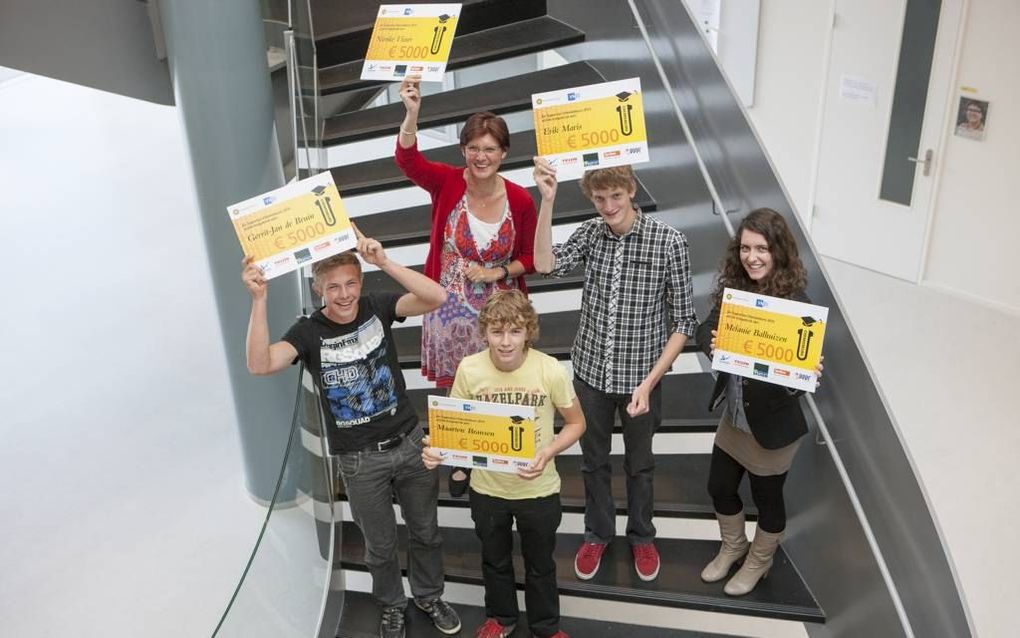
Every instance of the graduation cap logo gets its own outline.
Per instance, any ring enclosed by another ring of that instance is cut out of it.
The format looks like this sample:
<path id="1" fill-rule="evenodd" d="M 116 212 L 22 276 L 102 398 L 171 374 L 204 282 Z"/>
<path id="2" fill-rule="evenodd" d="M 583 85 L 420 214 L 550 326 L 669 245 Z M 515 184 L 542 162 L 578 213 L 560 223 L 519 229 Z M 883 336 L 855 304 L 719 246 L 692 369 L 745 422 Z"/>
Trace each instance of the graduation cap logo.
<path id="1" fill-rule="evenodd" d="M 511 440 L 510 445 L 513 450 L 519 452 L 523 449 L 523 436 L 524 428 L 521 424 L 525 421 L 525 417 L 515 416 L 509 417 L 512 422 L 508 429 L 509 429 Z"/>
<path id="2" fill-rule="evenodd" d="M 336 218 L 331 203 L 331 197 L 323 195 L 329 186 L 324 185 L 318 185 L 311 192 L 316 196 L 315 205 L 319 210 L 324 222 L 328 226 L 332 226 L 336 225 Z"/>
<path id="3" fill-rule="evenodd" d="M 447 14 L 443 14 L 438 17 L 439 24 L 434 27 L 434 34 L 430 49 L 430 53 L 434 55 L 438 54 L 441 49 L 443 39 L 448 28 L 445 23 L 453 17 Z"/>
<path id="4" fill-rule="evenodd" d="M 627 137 L 633 133 L 633 125 L 631 116 L 631 112 L 633 108 L 633 104 L 625 104 L 629 98 L 633 93 L 625 91 L 615 94 L 621 104 L 617 105 L 615 109 L 618 115 L 620 132 Z"/>
<path id="5" fill-rule="evenodd" d="M 798 360 L 806 361 L 810 350 L 810 344 L 813 337 L 814 331 L 809 328 L 819 321 L 810 316 L 800 317 L 804 327 L 797 329 L 798 339 L 796 354 Z"/>

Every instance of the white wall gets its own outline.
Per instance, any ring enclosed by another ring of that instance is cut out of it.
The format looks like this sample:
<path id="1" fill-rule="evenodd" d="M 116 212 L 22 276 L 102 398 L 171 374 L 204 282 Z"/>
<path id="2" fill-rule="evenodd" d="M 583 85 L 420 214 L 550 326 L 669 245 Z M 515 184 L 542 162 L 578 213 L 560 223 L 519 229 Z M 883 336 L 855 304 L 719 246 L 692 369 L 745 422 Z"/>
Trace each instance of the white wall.
<path id="1" fill-rule="evenodd" d="M 1020 315 L 1020 281 L 1015 272 L 1016 241 L 1020 234 L 1016 181 L 1020 171 L 1020 74 L 1016 67 L 1020 57 L 1020 4 L 1013 0 L 970 0 L 955 85 L 978 88 L 977 98 L 990 101 L 986 140 L 979 142 L 951 135 L 955 120 L 949 124 L 940 185 L 935 205 L 925 281 L 929 284 L 986 301 Z M 956 116 L 955 101 L 952 116 Z"/>
<path id="2" fill-rule="evenodd" d="M 946 142 L 932 216 L 925 283 L 1014 314 L 1020 314 L 1020 282 L 1003 267 L 1011 238 L 1020 232 L 1020 216 L 1014 214 L 1011 184 L 1020 169 L 1020 79 L 1006 60 L 1016 60 L 1020 54 L 1015 35 L 1020 27 L 1020 5 L 1012 0 L 968 0 L 955 85 L 979 88 L 978 97 L 992 101 L 987 139 L 981 143 L 952 136 L 955 122 L 945 122 Z M 762 3 L 755 105 L 748 112 L 799 213 L 808 224 L 815 197 L 813 179 L 819 133 L 819 107 L 822 95 L 833 1 L 767 0 Z M 901 20 L 896 3 L 889 3 L 889 16 L 875 16 L 876 20 Z"/>
<path id="3" fill-rule="evenodd" d="M 184 140 L 175 110 L 28 74 L 0 84 L 0 237 L 4 237 L 0 332 L 4 337 L 0 408 L 0 513 L 0 612 L 5 636 L 208 636 L 227 601 L 264 515 L 245 495 L 232 401 Z M 187 593 L 198 583 L 206 594 L 199 599 Z"/>
<path id="4" fill-rule="evenodd" d="M 809 221 L 816 149 L 819 136 L 820 101 L 827 61 L 824 53 L 831 22 L 832 0 L 819 0 L 808 2 L 801 0 L 763 0 L 761 4 L 755 100 L 749 114 L 767 152 L 779 172 L 780 177 L 802 220 Z"/>

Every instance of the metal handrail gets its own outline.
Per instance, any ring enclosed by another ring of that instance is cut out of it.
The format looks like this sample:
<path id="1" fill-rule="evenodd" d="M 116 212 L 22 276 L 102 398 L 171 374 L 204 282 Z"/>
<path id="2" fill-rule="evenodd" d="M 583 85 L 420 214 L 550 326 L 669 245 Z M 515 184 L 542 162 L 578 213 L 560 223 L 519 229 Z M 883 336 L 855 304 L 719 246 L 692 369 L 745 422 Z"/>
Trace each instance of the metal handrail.
<path id="1" fill-rule="evenodd" d="M 649 51 L 658 74 L 677 118 L 694 154 L 699 170 L 705 182 L 711 196 L 714 205 L 719 212 L 729 236 L 733 237 L 735 232 L 724 205 L 708 170 L 703 158 L 698 149 L 688 123 L 673 92 L 668 90 L 669 82 L 660 60 L 653 47 L 646 27 L 640 16 L 634 0 L 627 0 L 634 18 Z"/>
<path id="2" fill-rule="evenodd" d="M 271 500 L 268 505 L 266 514 L 250 555 L 234 590 L 212 634 L 212 638 L 215 638 L 227 619 L 237 598 L 246 582 L 250 570 L 260 549 L 271 518 L 276 508 L 277 501 L 286 473 L 292 449 L 300 440 L 297 434 L 300 430 L 299 419 L 303 388 L 301 381 L 304 373 L 304 365 L 301 364 L 298 377 L 298 385 L 294 403 L 294 409 L 292 414 L 291 427 L 278 476 Z"/>

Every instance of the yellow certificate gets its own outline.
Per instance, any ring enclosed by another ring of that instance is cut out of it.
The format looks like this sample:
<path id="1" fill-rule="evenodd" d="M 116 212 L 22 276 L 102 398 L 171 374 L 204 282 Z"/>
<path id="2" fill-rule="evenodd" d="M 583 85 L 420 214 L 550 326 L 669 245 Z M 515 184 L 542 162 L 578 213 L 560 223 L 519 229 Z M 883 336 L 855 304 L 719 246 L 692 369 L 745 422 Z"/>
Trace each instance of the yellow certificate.
<path id="1" fill-rule="evenodd" d="M 811 392 L 815 390 L 817 378 L 815 371 L 820 359 L 828 311 L 826 307 L 726 288 L 723 295 L 712 369 Z"/>
<path id="2" fill-rule="evenodd" d="M 245 254 L 253 257 L 268 280 L 356 246 L 356 237 L 330 172 L 326 171 L 319 174 L 227 207 L 228 214 Z"/>
<path id="3" fill-rule="evenodd" d="M 557 169 L 558 177 L 570 179 L 578 177 L 586 170 L 650 161 L 649 157 L 641 88 L 639 78 L 622 80 L 531 95 L 538 152 Z"/>
<path id="4" fill-rule="evenodd" d="M 420 75 L 423 81 L 442 81 L 448 61 L 461 7 L 460 3 L 441 4 L 380 5 L 360 79 L 389 81 L 400 80 L 409 75 Z"/>
<path id="5" fill-rule="evenodd" d="M 428 410 L 430 445 L 443 455 L 445 465 L 483 469 L 502 472 L 515 472 L 519 469 L 528 467 L 542 444 L 533 406 L 525 406 L 476 401 L 431 395 L 428 398 Z"/>

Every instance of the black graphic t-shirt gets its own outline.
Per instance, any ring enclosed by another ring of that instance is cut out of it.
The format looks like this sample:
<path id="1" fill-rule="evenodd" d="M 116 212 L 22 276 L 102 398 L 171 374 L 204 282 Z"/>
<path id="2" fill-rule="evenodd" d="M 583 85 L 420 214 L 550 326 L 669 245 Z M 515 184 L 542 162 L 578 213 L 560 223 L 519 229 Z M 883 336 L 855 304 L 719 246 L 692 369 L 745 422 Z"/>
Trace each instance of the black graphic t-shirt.
<path id="1" fill-rule="evenodd" d="M 331 454 L 352 451 L 410 430 L 418 419 L 405 394 L 405 384 L 399 364 L 391 329 L 393 321 L 404 321 L 395 312 L 398 294 L 370 294 L 360 297 L 357 318 L 349 324 L 338 324 L 327 318 L 320 309 L 307 318 L 302 318 L 283 335 L 283 340 L 293 345 L 316 381 L 326 419 L 326 432 Z"/>

